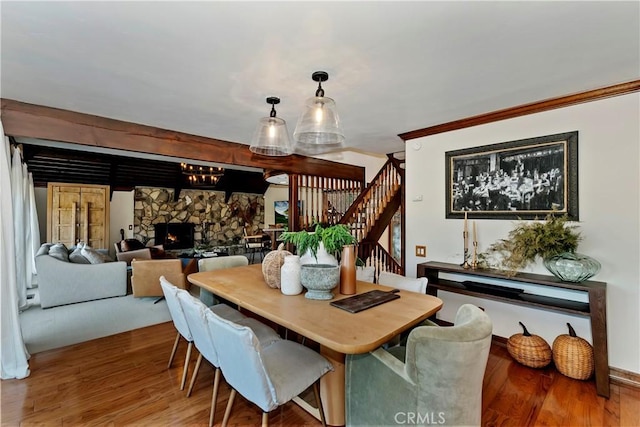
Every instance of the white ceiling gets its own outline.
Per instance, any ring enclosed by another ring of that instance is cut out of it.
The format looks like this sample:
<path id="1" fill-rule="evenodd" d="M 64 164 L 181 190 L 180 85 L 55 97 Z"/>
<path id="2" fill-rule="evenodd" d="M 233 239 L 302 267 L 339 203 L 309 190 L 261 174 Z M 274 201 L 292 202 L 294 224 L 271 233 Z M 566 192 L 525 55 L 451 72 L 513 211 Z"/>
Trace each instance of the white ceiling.
<path id="1" fill-rule="evenodd" d="M 457 2 L 78 2 L 13 2 L 1 1 L 1 97 L 248 144 L 259 118 L 268 115 L 267 95 L 281 97 L 277 115 L 287 121 L 291 135 L 305 99 L 314 94 L 317 84 L 311 80 L 312 71 L 329 71 L 329 81 L 323 84 L 327 96 L 335 98 L 347 138 L 349 148 L 381 154 L 405 149 L 397 134 L 504 108 L 638 79 L 640 75 L 640 2 Z"/>

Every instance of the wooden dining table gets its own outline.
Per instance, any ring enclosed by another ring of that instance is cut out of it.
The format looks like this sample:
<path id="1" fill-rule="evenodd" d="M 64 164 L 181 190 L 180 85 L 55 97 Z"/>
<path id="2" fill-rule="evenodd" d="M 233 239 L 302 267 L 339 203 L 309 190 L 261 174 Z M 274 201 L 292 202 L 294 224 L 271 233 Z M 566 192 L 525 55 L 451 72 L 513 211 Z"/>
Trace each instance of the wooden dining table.
<path id="1" fill-rule="evenodd" d="M 320 352 L 333 364 L 334 370 L 321 378 L 320 388 L 327 424 L 338 426 L 345 425 L 345 355 L 366 353 L 383 345 L 399 334 L 435 314 L 442 306 L 442 301 L 438 297 L 400 290 L 399 298 L 357 313 L 352 313 L 330 305 L 330 301 L 305 299 L 304 294 L 290 296 L 282 294 L 279 289 L 270 288 L 264 280 L 260 264 L 235 268 L 194 273 L 188 276 L 189 282 L 247 310 L 319 344 Z M 391 290 L 391 288 L 371 283 L 357 281 L 357 294 L 373 290 Z M 335 288 L 333 302 L 349 296 L 339 294 Z"/>

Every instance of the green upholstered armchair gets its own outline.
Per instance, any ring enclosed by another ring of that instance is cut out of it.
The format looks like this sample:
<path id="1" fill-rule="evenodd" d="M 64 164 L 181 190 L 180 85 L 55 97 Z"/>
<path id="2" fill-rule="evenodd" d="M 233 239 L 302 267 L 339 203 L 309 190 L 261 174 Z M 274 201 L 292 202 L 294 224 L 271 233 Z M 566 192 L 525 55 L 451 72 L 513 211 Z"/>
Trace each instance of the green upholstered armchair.
<path id="1" fill-rule="evenodd" d="M 454 327 L 423 326 L 413 329 L 408 338 L 406 347 L 394 347 L 388 351 L 381 348 L 365 354 L 346 356 L 346 421 L 349 426 L 384 426 L 405 424 L 422 425 L 430 424 L 451 425 L 481 425 L 482 385 L 491 342 L 492 322 L 482 310 L 471 304 L 464 304 L 457 312 Z"/>

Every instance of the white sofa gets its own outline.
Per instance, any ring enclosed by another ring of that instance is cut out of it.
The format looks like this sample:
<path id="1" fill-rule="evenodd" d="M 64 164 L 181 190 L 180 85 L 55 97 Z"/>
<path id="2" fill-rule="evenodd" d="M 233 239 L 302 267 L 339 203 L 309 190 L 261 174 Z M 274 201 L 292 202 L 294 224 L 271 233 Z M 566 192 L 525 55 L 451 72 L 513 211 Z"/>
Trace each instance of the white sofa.
<path id="1" fill-rule="evenodd" d="M 43 245 L 35 259 L 36 265 L 41 307 L 46 308 L 62 305 L 99 299 L 127 295 L 127 262 L 109 262 L 94 264 L 76 263 L 59 259 L 48 254 L 49 248 Z"/>

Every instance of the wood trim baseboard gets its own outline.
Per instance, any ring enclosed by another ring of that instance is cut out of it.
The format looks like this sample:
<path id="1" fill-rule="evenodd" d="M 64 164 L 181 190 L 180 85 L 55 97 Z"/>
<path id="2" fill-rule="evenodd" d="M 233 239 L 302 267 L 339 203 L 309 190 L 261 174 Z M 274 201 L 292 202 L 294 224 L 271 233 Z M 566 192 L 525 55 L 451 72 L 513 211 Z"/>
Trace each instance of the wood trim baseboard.
<path id="1" fill-rule="evenodd" d="M 611 383 L 635 388 L 640 390 L 640 374 L 624 370 L 617 368 L 610 367 L 610 377 Z"/>
<path id="2" fill-rule="evenodd" d="M 509 340 L 505 337 L 502 337 L 494 335 L 492 337 L 492 343 L 502 347 L 507 347 L 507 340 Z"/>
<path id="3" fill-rule="evenodd" d="M 640 79 L 628 82 L 614 85 L 584 92 L 549 99 L 495 111 L 445 123 L 399 134 L 398 136 L 405 141 L 432 135 L 489 123 L 498 121 L 570 106 L 578 104 L 627 94 L 640 91 Z"/>

